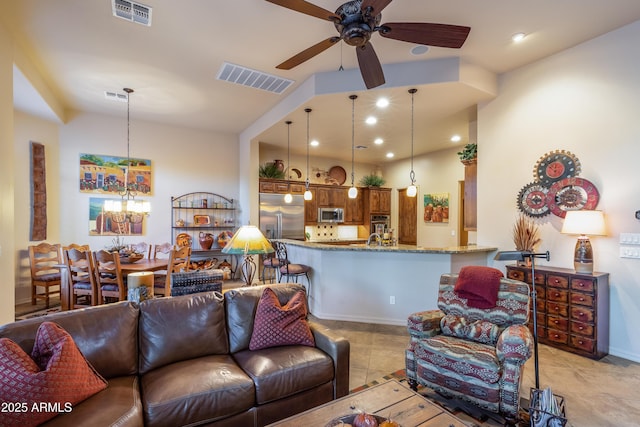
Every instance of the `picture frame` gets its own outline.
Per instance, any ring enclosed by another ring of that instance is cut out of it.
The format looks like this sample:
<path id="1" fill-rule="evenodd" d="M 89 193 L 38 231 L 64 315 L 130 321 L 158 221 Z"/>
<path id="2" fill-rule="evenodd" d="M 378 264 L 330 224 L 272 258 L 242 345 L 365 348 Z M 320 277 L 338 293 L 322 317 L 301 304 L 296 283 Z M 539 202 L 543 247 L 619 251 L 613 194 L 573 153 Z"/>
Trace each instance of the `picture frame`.
<path id="1" fill-rule="evenodd" d="M 208 215 L 194 215 L 193 219 L 194 221 L 194 225 L 199 226 L 205 225 L 209 225 L 211 222 L 210 216 Z"/>

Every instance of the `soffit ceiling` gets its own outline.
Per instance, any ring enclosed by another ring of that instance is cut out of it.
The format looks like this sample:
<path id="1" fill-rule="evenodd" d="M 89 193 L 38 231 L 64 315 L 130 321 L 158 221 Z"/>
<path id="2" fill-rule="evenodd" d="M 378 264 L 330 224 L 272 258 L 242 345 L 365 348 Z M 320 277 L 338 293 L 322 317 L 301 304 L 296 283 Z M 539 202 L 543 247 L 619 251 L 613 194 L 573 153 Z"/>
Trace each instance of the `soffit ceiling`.
<path id="1" fill-rule="evenodd" d="M 105 100 L 104 92 L 130 87 L 136 91 L 131 100 L 131 121 L 142 120 L 238 135 L 278 105 L 285 103 L 311 76 L 326 72 L 339 82 L 341 75 L 335 71 L 342 65 L 347 74 L 358 68 L 354 49 L 340 43 L 290 71 L 275 70 L 275 66 L 296 53 L 336 33 L 333 24 L 259 0 L 212 1 L 208 0 L 149 0 L 141 2 L 153 8 L 151 28 L 113 17 L 110 0 L 24 0 L 0 2 L 0 19 L 38 69 L 58 102 L 66 109 L 126 117 L 126 104 Z M 633 0 L 542 0 L 531 2 L 499 0 L 394 0 L 382 12 L 382 22 L 434 22 L 470 26 L 472 31 L 461 50 L 430 48 L 425 55 L 415 56 L 409 52 L 414 45 L 373 35 L 371 40 L 390 80 L 387 68 L 395 64 L 453 58 L 494 75 L 510 71 L 640 19 L 640 2 Z M 357 162 L 384 163 L 386 151 L 395 151 L 397 160 L 410 155 L 410 85 L 419 88 L 415 96 L 415 155 L 450 147 L 449 135 L 459 133 L 467 143 L 469 121 L 475 121 L 475 105 L 486 99 L 488 94 L 454 82 L 449 83 L 384 86 L 367 92 L 362 84 L 291 103 L 297 107 L 273 120 L 273 127 L 262 130 L 254 137 L 271 147 L 287 147 L 285 120 L 292 120 L 292 151 L 304 153 L 306 146 L 306 118 L 303 107 L 311 107 L 311 136 L 322 143 L 313 149 L 315 155 L 345 160 L 351 159 L 351 105 L 348 94 L 357 93 L 355 143 L 371 147 L 357 152 Z M 294 80 L 294 84 L 280 95 L 216 80 L 216 76 L 224 61 Z M 15 108 L 46 116 L 21 76 L 15 86 Z M 365 127 L 361 122 L 379 94 L 392 100 L 375 129 Z M 312 3 L 334 11 L 342 1 L 317 0 Z M 529 35 L 522 43 L 514 45 L 509 38 L 519 31 Z M 371 141 L 376 135 L 386 139 L 382 147 L 373 146 Z"/>

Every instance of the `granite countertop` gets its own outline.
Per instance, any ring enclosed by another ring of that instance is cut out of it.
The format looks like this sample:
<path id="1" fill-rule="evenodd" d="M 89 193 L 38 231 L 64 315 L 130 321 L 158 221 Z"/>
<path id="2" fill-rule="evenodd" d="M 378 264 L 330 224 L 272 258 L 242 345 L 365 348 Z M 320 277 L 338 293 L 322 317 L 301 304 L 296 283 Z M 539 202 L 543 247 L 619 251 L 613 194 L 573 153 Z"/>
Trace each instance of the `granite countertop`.
<path id="1" fill-rule="evenodd" d="M 419 253 L 452 254 L 477 253 L 496 251 L 497 247 L 489 247 L 472 245 L 466 246 L 434 247 L 427 247 L 412 245 L 399 244 L 391 246 L 366 245 L 366 240 L 364 243 L 344 244 L 338 243 L 334 241 L 325 242 L 301 241 L 296 240 L 282 239 L 283 242 L 291 245 L 331 251 L 359 251 L 378 252 Z"/>

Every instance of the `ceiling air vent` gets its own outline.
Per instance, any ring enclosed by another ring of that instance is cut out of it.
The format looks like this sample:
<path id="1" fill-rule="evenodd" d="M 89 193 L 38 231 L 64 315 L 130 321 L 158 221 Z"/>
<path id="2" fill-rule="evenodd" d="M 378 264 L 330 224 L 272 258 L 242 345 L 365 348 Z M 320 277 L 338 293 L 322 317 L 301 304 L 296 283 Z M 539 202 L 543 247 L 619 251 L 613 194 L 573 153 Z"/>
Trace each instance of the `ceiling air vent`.
<path id="1" fill-rule="evenodd" d="M 114 16 L 133 22 L 135 22 L 147 26 L 151 26 L 151 19 L 152 11 L 151 7 L 134 2 L 125 0 L 112 0 L 112 11 Z"/>
<path id="2" fill-rule="evenodd" d="M 128 97 L 126 93 L 120 93 L 109 91 L 105 91 L 104 93 L 107 100 L 117 101 L 122 102 L 127 102 Z"/>
<path id="3" fill-rule="evenodd" d="M 217 76 L 217 79 L 237 84 L 267 91 L 279 94 L 283 93 L 294 81 L 259 71 L 236 65 L 224 62 Z"/>

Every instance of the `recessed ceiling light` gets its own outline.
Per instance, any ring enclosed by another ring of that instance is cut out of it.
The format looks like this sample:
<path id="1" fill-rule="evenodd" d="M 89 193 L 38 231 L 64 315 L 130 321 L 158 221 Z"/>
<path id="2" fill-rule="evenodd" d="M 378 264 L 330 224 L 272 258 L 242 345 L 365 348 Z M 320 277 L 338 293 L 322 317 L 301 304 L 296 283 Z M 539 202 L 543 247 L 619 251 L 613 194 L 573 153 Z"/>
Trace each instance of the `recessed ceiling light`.
<path id="1" fill-rule="evenodd" d="M 410 51 L 412 55 L 422 55 L 428 52 L 429 48 L 428 46 L 422 45 L 417 45 L 419 46 L 414 46 Z"/>
<path id="2" fill-rule="evenodd" d="M 373 116 L 369 116 L 365 121 L 367 124 L 372 125 L 377 123 L 377 118 Z"/>
<path id="3" fill-rule="evenodd" d="M 394 153 L 390 152 L 389 151 L 386 155 L 387 158 L 392 158 L 394 157 Z"/>
<path id="4" fill-rule="evenodd" d="M 517 43 L 522 41 L 526 36 L 525 33 L 519 32 L 521 33 L 517 33 L 512 36 L 512 41 Z"/>
<path id="5" fill-rule="evenodd" d="M 454 135 L 451 137 L 451 141 L 454 142 L 459 142 L 461 139 L 460 135 Z"/>
<path id="6" fill-rule="evenodd" d="M 380 108 L 385 108 L 389 105 L 389 101 L 388 99 L 383 97 L 384 98 L 379 98 L 376 103 L 376 106 Z"/>
<path id="7" fill-rule="evenodd" d="M 376 138 L 374 141 L 374 142 L 376 145 L 380 145 L 383 144 L 384 140 L 381 138 Z"/>
<path id="8" fill-rule="evenodd" d="M 314 139 L 314 141 L 313 139 L 310 143 L 311 146 L 315 146 L 314 147 L 319 145 L 319 142 L 318 141 Z"/>

